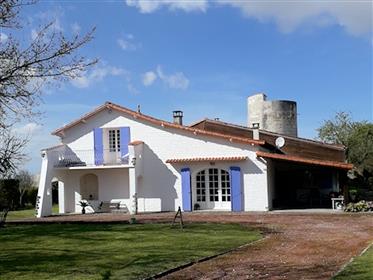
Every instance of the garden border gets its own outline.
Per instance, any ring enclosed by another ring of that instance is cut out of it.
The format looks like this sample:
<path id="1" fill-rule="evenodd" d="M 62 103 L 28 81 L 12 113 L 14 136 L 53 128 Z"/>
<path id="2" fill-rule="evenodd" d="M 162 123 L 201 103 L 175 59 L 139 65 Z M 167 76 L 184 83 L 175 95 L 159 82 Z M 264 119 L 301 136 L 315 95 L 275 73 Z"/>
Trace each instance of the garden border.
<path id="1" fill-rule="evenodd" d="M 342 266 L 334 275 L 332 275 L 331 279 L 333 279 L 339 274 L 350 264 L 357 258 L 360 257 L 370 249 L 370 247 L 373 247 L 373 241 L 367 246 L 357 255 L 353 257 L 347 262 L 343 265 Z"/>
<path id="2" fill-rule="evenodd" d="M 270 237 L 269 236 L 268 234 L 262 238 L 258 240 L 238 246 L 238 247 L 213 255 L 209 256 L 193 261 L 186 263 L 170 269 L 161 272 L 151 276 L 142 279 L 145 280 L 149 280 L 158 279 L 165 276 L 191 266 L 195 264 L 202 263 L 207 261 L 218 257 L 223 255 L 237 251 L 241 249 L 255 244 L 265 240 Z"/>

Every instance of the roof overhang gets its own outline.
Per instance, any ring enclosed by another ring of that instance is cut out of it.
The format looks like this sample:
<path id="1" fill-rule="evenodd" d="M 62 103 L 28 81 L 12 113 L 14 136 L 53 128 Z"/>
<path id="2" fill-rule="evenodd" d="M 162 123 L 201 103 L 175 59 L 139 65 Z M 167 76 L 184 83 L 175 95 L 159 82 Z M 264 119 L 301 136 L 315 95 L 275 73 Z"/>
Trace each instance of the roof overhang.
<path id="1" fill-rule="evenodd" d="M 261 151 L 257 151 L 256 153 L 257 157 L 268 158 L 270 159 L 286 161 L 291 162 L 305 164 L 320 166 L 328 167 L 347 170 L 351 170 L 353 167 L 353 165 L 348 163 L 333 161 L 319 160 L 300 157 L 282 154 L 278 154 L 265 152 Z"/>
<path id="2" fill-rule="evenodd" d="M 123 113 L 134 119 L 137 119 L 143 121 L 159 126 L 163 128 L 169 128 L 184 132 L 191 133 L 197 136 L 198 135 L 206 136 L 228 140 L 230 142 L 245 144 L 256 146 L 262 146 L 267 143 L 263 140 L 256 140 L 219 133 L 207 131 L 177 124 L 158 119 L 129 109 L 116 104 L 110 102 L 106 102 L 105 104 L 98 107 L 92 111 L 80 118 L 52 132 L 52 135 L 63 136 L 65 131 L 81 123 L 85 123 L 87 119 L 106 109 L 113 110 Z"/>
<path id="3" fill-rule="evenodd" d="M 296 137 L 277 133 L 261 129 L 259 129 L 260 134 L 263 135 L 270 135 L 276 137 L 284 137 L 285 139 L 289 139 L 297 141 L 304 143 L 314 144 L 315 145 L 322 146 L 341 151 L 345 151 L 345 147 L 343 145 L 335 144 L 331 144 L 315 140 L 300 137 Z M 198 125 L 202 123 L 208 124 L 208 123 L 225 127 L 227 127 L 239 129 L 251 132 L 253 131 L 253 128 L 231 123 L 220 121 L 222 120 L 214 120 L 206 118 L 201 120 L 200 120 L 189 125 L 191 127 L 197 126 Z M 247 138 L 251 139 L 252 138 L 246 137 Z"/>
<path id="4" fill-rule="evenodd" d="M 244 161 L 248 159 L 248 157 L 246 156 L 234 156 L 230 157 L 201 157 L 189 158 L 169 159 L 166 160 L 166 163 L 180 163 L 199 162 L 215 162 L 220 161 L 218 162 L 225 161 Z"/>

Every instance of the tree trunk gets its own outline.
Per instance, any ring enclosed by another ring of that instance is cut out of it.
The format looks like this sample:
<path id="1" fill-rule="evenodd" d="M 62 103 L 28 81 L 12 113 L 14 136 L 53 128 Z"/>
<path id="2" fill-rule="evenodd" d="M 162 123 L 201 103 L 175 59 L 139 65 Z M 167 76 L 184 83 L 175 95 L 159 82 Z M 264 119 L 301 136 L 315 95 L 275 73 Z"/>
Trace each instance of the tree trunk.
<path id="1" fill-rule="evenodd" d="M 23 205 L 24 207 L 23 202 L 23 198 L 25 191 L 20 191 L 19 198 L 19 205 L 22 209 Z"/>

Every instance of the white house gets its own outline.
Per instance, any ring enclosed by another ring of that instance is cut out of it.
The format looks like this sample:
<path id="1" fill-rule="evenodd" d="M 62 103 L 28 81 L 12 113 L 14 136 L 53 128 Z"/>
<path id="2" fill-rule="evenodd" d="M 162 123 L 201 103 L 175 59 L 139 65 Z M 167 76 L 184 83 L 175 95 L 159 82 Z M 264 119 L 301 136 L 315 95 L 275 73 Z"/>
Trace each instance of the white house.
<path id="1" fill-rule="evenodd" d="M 273 208 L 278 192 L 275 178 L 276 168 L 283 170 L 287 165 L 306 166 L 313 168 L 330 170 L 330 183 L 326 190 L 339 191 L 340 173 L 352 167 L 344 162 L 344 158 L 336 160 L 308 158 L 282 152 L 272 144 L 268 137 L 278 137 L 278 135 L 256 129 L 241 127 L 242 132 L 236 132 L 234 126 L 217 121 L 204 120 L 191 126 L 182 126 L 182 113 L 175 110 L 173 123 L 157 119 L 112 103 L 108 102 L 98 108 L 52 133 L 60 138 L 60 145 L 42 150 L 42 163 L 37 203 L 37 217 L 51 215 L 52 203 L 51 182 L 58 181 L 59 213 L 81 213 L 80 201 L 87 201 L 90 205 L 87 210 L 91 212 L 97 211 L 104 202 L 120 203 L 120 209 L 127 209 L 131 213 L 143 212 L 176 211 L 180 205 L 183 211 L 205 210 L 252 211 L 267 211 Z M 303 141 L 305 145 L 318 145 L 326 148 L 324 144 L 283 135 L 285 141 Z M 326 149 L 341 154 L 342 148 L 328 145 Z M 217 129 L 200 128 L 202 124 L 206 126 L 208 122 L 221 127 Z"/>

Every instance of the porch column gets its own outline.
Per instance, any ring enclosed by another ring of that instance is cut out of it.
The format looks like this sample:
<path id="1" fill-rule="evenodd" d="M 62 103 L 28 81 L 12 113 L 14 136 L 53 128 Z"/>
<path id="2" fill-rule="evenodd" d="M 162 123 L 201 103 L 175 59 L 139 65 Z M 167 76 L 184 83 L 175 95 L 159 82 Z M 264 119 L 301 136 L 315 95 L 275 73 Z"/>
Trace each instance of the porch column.
<path id="1" fill-rule="evenodd" d="M 52 162 L 50 158 L 48 158 L 48 151 L 42 151 L 41 155 L 42 157 L 42 161 L 38 191 L 36 203 L 36 215 L 39 219 L 39 217 L 48 216 L 52 214 L 52 192 L 51 181 L 53 177 L 52 170 Z"/>
<path id="2" fill-rule="evenodd" d="M 64 182 L 60 181 L 58 181 L 58 197 L 59 213 L 61 214 L 65 213 L 65 193 Z"/>
<path id="3" fill-rule="evenodd" d="M 137 214 L 137 192 L 136 179 L 137 181 L 136 175 L 136 171 L 135 166 L 129 168 L 129 193 L 130 203 L 129 208 L 130 214 Z"/>

